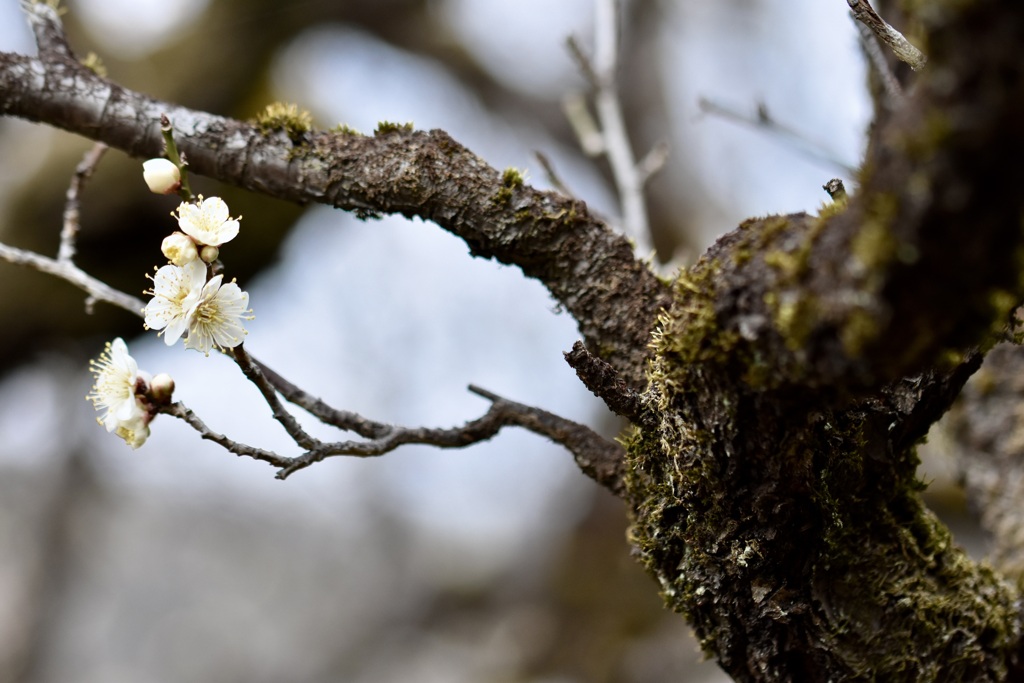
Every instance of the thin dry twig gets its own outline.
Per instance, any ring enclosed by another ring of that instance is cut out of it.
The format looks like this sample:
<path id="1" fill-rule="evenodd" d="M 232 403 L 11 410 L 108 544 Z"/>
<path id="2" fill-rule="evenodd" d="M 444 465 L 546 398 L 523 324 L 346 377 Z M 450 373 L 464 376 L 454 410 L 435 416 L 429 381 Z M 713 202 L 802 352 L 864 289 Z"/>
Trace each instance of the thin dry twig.
<path id="1" fill-rule="evenodd" d="M 567 197 L 575 197 L 575 195 L 571 192 L 555 169 L 553 164 L 549 157 L 539 150 L 535 150 L 534 154 L 544 170 L 548 181 L 556 191 Z"/>
<path id="2" fill-rule="evenodd" d="M 485 414 L 458 427 L 448 428 L 414 428 L 391 426 L 379 437 L 367 440 L 326 443 L 294 459 L 277 473 L 278 479 L 284 479 L 294 473 L 328 457 L 341 456 L 376 457 L 390 452 L 405 444 L 431 445 L 442 448 L 461 448 L 488 440 L 497 434 L 504 426 L 519 426 L 549 438 L 570 450 L 583 471 L 613 492 L 620 493 L 622 484 L 621 465 L 623 458 L 623 447 L 602 437 L 588 427 L 543 410 L 505 399 L 487 390 L 471 385 L 469 390 L 491 401 L 491 406 Z"/>
<path id="3" fill-rule="evenodd" d="M 77 167 L 67 190 L 57 261 L 63 263 L 72 261 L 76 250 L 75 241 L 80 228 L 80 205 L 79 196 L 85 183 L 91 176 L 107 150 L 108 146 L 101 142 L 95 144 L 86 154 Z"/>
<path id="4" fill-rule="evenodd" d="M 354 412 L 336 409 L 293 384 L 264 363 L 253 359 L 267 379 L 282 397 L 294 405 L 304 409 L 323 423 L 347 431 L 351 431 L 365 438 L 376 438 L 385 434 L 390 428 L 387 424 L 370 420 Z"/>
<path id="5" fill-rule="evenodd" d="M 878 75 L 886 96 L 885 104 L 890 110 L 895 109 L 904 98 L 904 94 L 901 86 L 884 55 L 882 48 L 875 34 L 864 24 L 860 22 L 854 22 L 860 34 L 861 43 L 872 67 Z"/>
<path id="6" fill-rule="evenodd" d="M 87 307 L 91 309 L 92 304 L 97 301 L 106 302 L 140 316 L 145 304 L 138 298 L 124 293 L 111 287 L 84 272 L 72 263 L 67 261 L 63 262 L 28 251 L 0 243 L 0 259 L 12 264 L 27 266 L 71 283 L 88 294 Z"/>
<path id="7" fill-rule="evenodd" d="M 563 108 L 576 133 L 584 152 L 591 156 L 605 155 L 610 165 L 621 207 L 623 232 L 637 243 L 637 251 L 643 255 L 654 251 L 643 187 L 650 176 L 664 165 L 667 148 L 663 143 L 646 155 L 645 160 L 638 164 L 633 153 L 618 92 L 616 74 L 618 66 L 619 0 L 595 0 L 595 46 L 593 58 L 589 58 L 574 36 L 567 40 L 568 50 L 593 91 L 593 102 L 597 117 L 597 123 L 591 116 L 585 99 L 577 94 L 567 95 L 563 102 Z"/>
<path id="8" fill-rule="evenodd" d="M 295 443 L 306 449 L 314 450 L 320 446 L 320 442 L 305 432 L 294 416 L 285 409 L 278 397 L 274 386 L 270 383 L 257 364 L 241 344 L 231 349 L 229 353 L 248 380 L 255 384 L 271 409 L 274 419 L 280 423 Z"/>
<path id="9" fill-rule="evenodd" d="M 185 422 L 199 433 L 201 438 L 218 444 L 226 450 L 240 456 L 245 456 L 268 463 L 279 468 L 287 467 L 291 463 L 292 458 L 235 441 L 222 434 L 213 431 L 190 409 L 183 403 L 179 401 L 160 408 L 159 412 L 179 418 Z"/>
<path id="10" fill-rule="evenodd" d="M 775 120 L 769 112 L 766 105 L 759 103 L 756 116 L 745 113 L 706 98 L 699 98 L 698 105 L 703 113 L 711 114 L 773 135 L 781 139 L 809 159 L 827 166 L 851 178 L 857 176 L 857 171 L 854 167 L 839 160 L 836 155 L 819 144 L 808 139 L 798 131 Z"/>
<path id="11" fill-rule="evenodd" d="M 927 58 L 919 49 L 914 46 L 899 32 L 878 15 L 868 0 L 846 0 L 855 18 L 866 26 L 880 39 L 888 45 L 898 59 L 906 63 L 915 71 L 920 69 L 926 64 Z"/>

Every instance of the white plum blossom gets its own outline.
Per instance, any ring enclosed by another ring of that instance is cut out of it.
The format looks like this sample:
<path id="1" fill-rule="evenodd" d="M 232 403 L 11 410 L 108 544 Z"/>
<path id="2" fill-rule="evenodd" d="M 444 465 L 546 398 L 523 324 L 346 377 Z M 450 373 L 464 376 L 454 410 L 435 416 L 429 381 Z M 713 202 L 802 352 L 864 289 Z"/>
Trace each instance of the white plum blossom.
<path id="1" fill-rule="evenodd" d="M 161 250 L 165 257 L 172 263 L 177 266 L 183 266 L 192 261 L 198 259 L 198 251 L 194 240 L 190 237 L 180 232 L 175 232 L 164 238 L 161 244 Z"/>
<path id="2" fill-rule="evenodd" d="M 213 277 L 204 287 L 198 302 L 193 308 L 188 327 L 188 335 L 184 347 L 196 349 L 208 355 L 213 346 L 223 349 L 236 347 L 243 342 L 246 332 L 241 321 L 251 319 L 251 311 L 247 310 L 249 296 L 234 281 L 222 285 L 223 275 Z"/>
<path id="3" fill-rule="evenodd" d="M 187 331 L 185 346 L 208 354 L 212 348 L 232 348 L 241 344 L 246 333 L 242 321 L 252 318 L 247 308 L 249 297 L 234 281 L 224 284 L 222 275 L 218 275 L 206 282 L 206 265 L 197 259 L 183 266 L 168 265 L 160 268 L 153 277 L 153 297 L 145 308 L 145 323 L 149 329 L 161 330 L 166 345 L 172 345 Z"/>
<path id="4" fill-rule="evenodd" d="M 145 182 L 151 191 L 158 194 L 170 194 L 175 192 L 181 187 L 181 177 L 179 168 L 171 161 L 161 158 L 149 159 L 143 163 L 143 174 Z"/>
<path id="5" fill-rule="evenodd" d="M 148 421 L 152 418 L 141 402 L 139 396 L 146 393 L 151 379 L 148 373 L 139 370 L 137 363 L 130 355 L 123 339 L 117 338 L 111 343 L 107 343 L 104 351 L 98 359 L 90 361 L 90 370 L 95 376 L 95 382 L 91 391 L 87 396 L 97 410 L 104 411 L 97 421 L 111 432 L 122 438 L 133 448 L 141 446 L 149 435 Z"/>
<path id="6" fill-rule="evenodd" d="M 151 433 L 148 424 L 150 420 L 149 414 L 144 412 L 130 420 L 119 422 L 114 432 L 116 436 L 123 439 L 132 449 L 138 449 L 147 440 Z"/>
<path id="7" fill-rule="evenodd" d="M 188 328 L 206 284 L 206 265 L 198 260 L 194 260 L 183 266 L 167 265 L 159 268 L 153 278 L 153 296 L 144 309 L 146 328 L 160 330 L 165 342 L 169 346 L 174 344 Z"/>
<path id="8" fill-rule="evenodd" d="M 177 218 L 181 231 L 193 238 L 198 244 L 213 246 L 218 246 L 233 239 L 239 233 L 239 220 L 230 218 L 227 204 L 218 197 L 211 197 L 204 199 L 200 194 L 198 203 L 183 202 L 177 209 Z"/>

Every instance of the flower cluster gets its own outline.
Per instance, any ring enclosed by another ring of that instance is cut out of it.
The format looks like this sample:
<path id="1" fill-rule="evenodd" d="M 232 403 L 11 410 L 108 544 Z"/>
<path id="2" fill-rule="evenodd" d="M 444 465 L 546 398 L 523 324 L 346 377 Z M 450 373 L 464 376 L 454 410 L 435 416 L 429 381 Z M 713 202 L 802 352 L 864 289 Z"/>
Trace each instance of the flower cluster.
<path id="1" fill-rule="evenodd" d="M 104 351 L 98 359 L 90 361 L 90 371 L 95 375 L 95 383 L 87 397 L 102 414 L 97 420 L 109 432 L 114 433 L 134 449 L 140 447 L 150 435 L 149 424 L 154 416 L 156 403 L 168 401 L 173 389 L 173 381 L 166 375 L 151 376 L 138 368 L 136 360 L 130 355 L 123 339 L 117 338 L 111 343 L 107 343 Z"/>
<path id="2" fill-rule="evenodd" d="M 150 299 L 143 311 L 146 329 L 158 330 L 169 347 L 184 336 L 184 347 L 198 350 L 208 355 L 213 348 L 224 349 L 240 346 L 246 334 L 242 321 L 252 319 L 248 304 L 249 296 L 233 281 L 225 283 L 223 274 L 214 274 L 222 245 L 237 237 L 240 218 L 231 218 L 226 202 L 217 197 L 199 197 L 193 202 L 184 175 L 184 162 L 175 151 L 171 160 L 153 159 L 143 163 L 143 177 L 150 190 L 159 194 L 179 193 L 186 198 L 171 215 L 177 219 L 179 229 L 163 240 L 161 250 L 170 263 L 156 269 Z M 87 397 L 102 414 L 97 421 L 134 449 L 142 445 L 150 435 L 149 424 L 162 406 L 169 404 L 175 383 L 166 374 L 153 377 L 138 368 L 137 362 L 129 354 L 125 342 L 119 338 L 108 344 L 100 357 L 89 364 L 96 381 Z M 174 141 L 168 138 L 169 152 Z"/>
<path id="3" fill-rule="evenodd" d="M 150 329 L 160 330 L 166 344 L 171 346 L 187 331 L 185 347 L 197 349 L 208 355 L 212 348 L 232 348 L 241 344 L 246 333 L 241 321 L 250 318 L 248 308 L 248 295 L 235 282 L 223 283 L 223 274 L 206 281 L 207 268 L 199 259 L 182 266 L 168 264 L 158 269 L 153 277 L 153 297 L 145 308 L 145 324 Z"/>
<path id="4" fill-rule="evenodd" d="M 231 218 L 226 203 L 218 197 L 204 198 L 200 195 L 196 203 L 183 202 L 174 214 L 181 230 L 163 239 L 162 250 L 170 263 L 158 269 L 153 277 L 152 297 L 144 311 L 146 328 L 160 331 L 167 345 L 172 345 L 186 333 L 185 346 L 208 354 L 214 348 L 232 348 L 241 344 L 246 333 L 242 321 L 252 318 L 248 309 L 248 295 L 233 281 L 224 283 L 221 273 L 208 279 L 208 264 L 218 259 L 220 246 L 234 238 L 239 233 L 239 219 Z"/>

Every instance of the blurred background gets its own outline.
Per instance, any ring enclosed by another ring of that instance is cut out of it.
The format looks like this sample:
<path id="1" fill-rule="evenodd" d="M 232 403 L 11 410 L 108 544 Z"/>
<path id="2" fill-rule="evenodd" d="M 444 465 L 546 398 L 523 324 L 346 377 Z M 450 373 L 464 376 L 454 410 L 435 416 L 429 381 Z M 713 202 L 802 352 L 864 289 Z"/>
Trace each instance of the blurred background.
<path id="1" fill-rule="evenodd" d="M 457 452 L 410 447 L 372 461 L 334 458 L 279 483 L 266 464 L 233 457 L 169 416 L 156 419 L 149 443 L 135 452 L 94 424 L 86 360 L 121 335 L 146 371 L 172 373 L 181 398 L 217 432 L 286 454 L 295 452 L 256 392 L 227 360 L 166 346 L 136 318 L 105 305 L 87 315 L 82 292 L 39 273 L 0 264 L 0 681 L 138 683 L 174 681 L 319 682 L 630 682 L 725 680 L 714 664 L 704 663 L 683 619 L 662 609 L 655 585 L 629 555 L 623 506 L 577 471 L 569 454 L 534 435 L 507 429 L 492 441 Z M 583 156 L 561 107 L 564 96 L 587 89 L 565 46 L 570 34 L 592 49 L 593 0 L 495 2 L 486 0 L 66 0 L 66 23 L 77 54 L 97 53 L 114 81 L 158 98 L 223 115 L 249 119 L 274 99 L 298 103 L 324 128 L 341 123 L 367 133 L 383 120 L 444 129 L 495 167 L 524 168 L 531 185 L 552 187 L 534 153 L 543 152 L 570 191 L 615 223 L 620 213 L 606 162 Z M 451 426 L 481 415 L 487 404 L 465 390 L 469 382 L 593 426 L 611 437 L 621 428 L 561 359 L 579 335 L 542 288 L 513 269 L 470 258 L 464 244 L 431 224 L 391 217 L 366 223 L 331 208 L 293 206 L 193 178 L 194 191 L 223 196 L 242 221 L 241 235 L 221 252 L 229 273 L 251 294 L 250 352 L 302 387 L 341 408 L 408 425 Z M 624 1 L 620 74 L 622 101 L 637 157 L 662 140 L 671 150 L 667 165 L 646 187 L 657 263 L 691 262 L 713 239 L 753 214 L 816 210 L 827 198 L 821 184 L 857 165 L 871 113 L 865 63 L 845 3 L 814 0 Z M 177 202 L 147 192 L 138 161 L 111 150 L 83 192 L 78 264 L 135 296 L 145 290 Z M 67 182 L 90 142 L 18 120 L 0 119 L 0 241 L 55 255 Z M 0 51 L 35 52 L 17 0 L 0 0 Z"/>

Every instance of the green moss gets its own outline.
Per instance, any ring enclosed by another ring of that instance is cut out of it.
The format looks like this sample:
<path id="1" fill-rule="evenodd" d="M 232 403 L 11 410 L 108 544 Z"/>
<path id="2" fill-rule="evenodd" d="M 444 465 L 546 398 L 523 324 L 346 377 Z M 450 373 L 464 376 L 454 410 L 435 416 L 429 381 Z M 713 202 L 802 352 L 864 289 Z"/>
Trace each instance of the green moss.
<path id="1" fill-rule="evenodd" d="M 854 237 L 851 244 L 851 249 L 854 256 L 865 270 L 869 273 L 877 269 L 887 266 L 895 257 L 897 250 L 896 240 L 892 237 L 888 221 L 877 219 L 867 219 Z"/>
<path id="2" fill-rule="evenodd" d="M 81 64 L 86 68 L 92 71 L 97 75 L 103 78 L 106 78 L 108 74 L 106 67 L 99 56 L 94 51 L 89 51 L 85 58 L 81 60 Z"/>
<path id="3" fill-rule="evenodd" d="M 721 329 L 713 307 L 713 282 L 721 267 L 716 260 L 702 262 L 690 269 L 681 270 L 675 282 L 677 304 L 671 315 L 663 315 L 652 340 L 652 346 L 658 355 L 671 357 L 673 361 L 687 364 L 712 361 L 724 362 L 740 340 L 739 333 Z"/>
<path id="4" fill-rule="evenodd" d="M 523 186 L 525 179 L 523 172 L 513 167 L 507 167 L 502 174 L 502 186 L 510 188 L 519 188 Z"/>
<path id="5" fill-rule="evenodd" d="M 819 320 L 817 304 L 814 298 L 802 293 L 798 294 L 785 292 L 781 295 L 773 291 L 765 294 L 765 302 L 773 314 L 773 321 L 776 328 L 784 338 L 787 348 L 794 351 L 801 349 Z"/>
<path id="6" fill-rule="evenodd" d="M 328 130 L 331 132 L 343 135 L 354 136 L 362 136 L 362 133 L 346 124 L 340 123 Z"/>
<path id="7" fill-rule="evenodd" d="M 269 134 L 275 131 L 283 131 L 293 142 L 298 143 L 304 141 L 306 134 L 312 130 L 312 115 L 306 110 L 300 109 L 297 104 L 291 103 L 275 102 L 266 106 L 264 110 L 258 114 L 255 120 L 256 127 L 264 134 Z"/>
<path id="8" fill-rule="evenodd" d="M 820 206 L 818 213 L 818 218 L 821 220 L 827 220 L 844 212 L 849 204 L 845 196 L 843 199 L 824 203 Z"/>
<path id="9" fill-rule="evenodd" d="M 501 186 L 492 199 L 495 204 L 501 205 L 506 204 L 511 201 L 515 190 L 522 188 L 525 182 L 525 178 L 523 172 L 513 167 L 508 167 L 503 172 L 501 178 Z"/>
<path id="10" fill-rule="evenodd" d="M 387 121 L 382 121 L 378 123 L 374 133 L 375 136 L 381 136 L 391 134 L 411 134 L 414 130 L 414 126 L 412 122 L 408 122 L 404 124 L 400 124 Z"/>
<path id="11" fill-rule="evenodd" d="M 849 309 L 840 332 L 840 339 L 845 353 L 852 358 L 858 357 L 868 345 L 877 338 L 880 328 L 877 318 L 865 309 L 860 307 Z"/>

